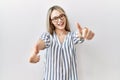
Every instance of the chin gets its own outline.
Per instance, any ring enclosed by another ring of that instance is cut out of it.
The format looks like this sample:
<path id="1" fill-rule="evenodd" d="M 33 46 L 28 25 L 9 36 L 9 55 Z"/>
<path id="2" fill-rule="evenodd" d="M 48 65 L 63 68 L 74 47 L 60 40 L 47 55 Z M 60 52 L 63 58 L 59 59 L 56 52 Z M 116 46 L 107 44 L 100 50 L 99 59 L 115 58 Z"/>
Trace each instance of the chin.
<path id="1" fill-rule="evenodd" d="M 65 26 L 58 26 L 59 29 L 65 29 Z"/>

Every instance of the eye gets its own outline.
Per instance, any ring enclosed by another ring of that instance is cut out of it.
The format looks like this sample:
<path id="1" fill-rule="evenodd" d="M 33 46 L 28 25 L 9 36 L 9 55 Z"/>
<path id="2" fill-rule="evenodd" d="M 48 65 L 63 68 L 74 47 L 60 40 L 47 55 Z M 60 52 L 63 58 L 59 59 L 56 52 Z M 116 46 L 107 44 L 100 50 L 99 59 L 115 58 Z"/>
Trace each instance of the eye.
<path id="1" fill-rule="evenodd" d="M 65 16 L 64 14 L 61 14 L 60 17 L 61 18 Z"/>
<path id="2" fill-rule="evenodd" d="M 52 18 L 55 20 L 56 20 L 59 18 L 57 17 Z"/>
<path id="3" fill-rule="evenodd" d="M 61 15 L 53 17 L 54 18 L 50 20 L 54 21 L 57 21 L 59 19 L 64 19 L 65 14 L 61 14 Z"/>
<path id="4" fill-rule="evenodd" d="M 52 18 L 54 19 L 50 19 L 53 20 L 57 20 L 59 18 L 57 17 Z"/>

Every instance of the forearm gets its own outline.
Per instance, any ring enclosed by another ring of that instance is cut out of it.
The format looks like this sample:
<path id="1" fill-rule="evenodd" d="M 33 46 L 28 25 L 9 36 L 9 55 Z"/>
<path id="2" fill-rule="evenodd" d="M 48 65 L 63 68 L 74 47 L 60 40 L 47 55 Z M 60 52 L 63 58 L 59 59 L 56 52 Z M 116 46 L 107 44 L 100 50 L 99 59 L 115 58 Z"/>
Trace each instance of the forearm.
<path id="1" fill-rule="evenodd" d="M 39 56 L 38 55 L 39 51 L 36 46 L 35 46 L 31 52 L 31 54 L 29 58 L 29 62 L 31 63 L 35 63 L 39 61 Z"/>
<path id="2" fill-rule="evenodd" d="M 45 47 L 45 43 L 41 40 L 39 40 L 35 45 L 32 50 L 31 53 L 31 55 L 29 59 L 29 62 L 34 63 L 38 62 L 39 60 L 39 56 L 38 55 L 41 49 L 42 51 Z"/>
<path id="3" fill-rule="evenodd" d="M 39 51 L 44 49 L 45 48 L 45 44 L 43 40 L 38 40 L 34 47 L 33 48 L 32 53 L 37 54 L 39 53 Z"/>

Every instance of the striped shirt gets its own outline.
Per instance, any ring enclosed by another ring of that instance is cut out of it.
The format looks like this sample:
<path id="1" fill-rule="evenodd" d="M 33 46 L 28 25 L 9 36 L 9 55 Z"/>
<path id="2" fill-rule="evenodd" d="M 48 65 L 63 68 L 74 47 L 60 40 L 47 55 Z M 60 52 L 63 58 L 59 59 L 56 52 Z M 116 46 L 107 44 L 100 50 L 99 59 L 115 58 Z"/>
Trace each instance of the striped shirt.
<path id="1" fill-rule="evenodd" d="M 53 35 L 51 35 L 48 33 L 43 33 L 40 37 L 40 39 L 44 40 L 46 49 L 46 60 L 45 73 L 44 80 L 78 80 L 77 75 L 76 60 L 75 49 L 75 45 L 79 43 L 81 43 L 85 40 L 82 38 L 77 37 L 77 32 L 68 32 L 68 33 L 65 38 L 63 43 L 60 43 L 60 42 L 55 32 L 54 31 Z"/>

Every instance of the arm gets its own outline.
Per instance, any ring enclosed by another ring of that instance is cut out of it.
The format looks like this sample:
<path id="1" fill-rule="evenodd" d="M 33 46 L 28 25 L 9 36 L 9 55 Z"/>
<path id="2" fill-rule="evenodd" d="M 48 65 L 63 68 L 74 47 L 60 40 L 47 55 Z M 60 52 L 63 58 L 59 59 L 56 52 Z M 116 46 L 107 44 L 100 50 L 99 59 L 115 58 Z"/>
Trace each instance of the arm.
<path id="1" fill-rule="evenodd" d="M 30 57 L 29 58 L 29 62 L 31 63 L 35 63 L 39 62 L 40 58 L 40 56 L 38 56 L 39 51 L 44 49 L 45 47 L 45 42 L 43 40 L 39 39 L 33 48 L 32 52 L 30 53 L 32 53 Z"/>

